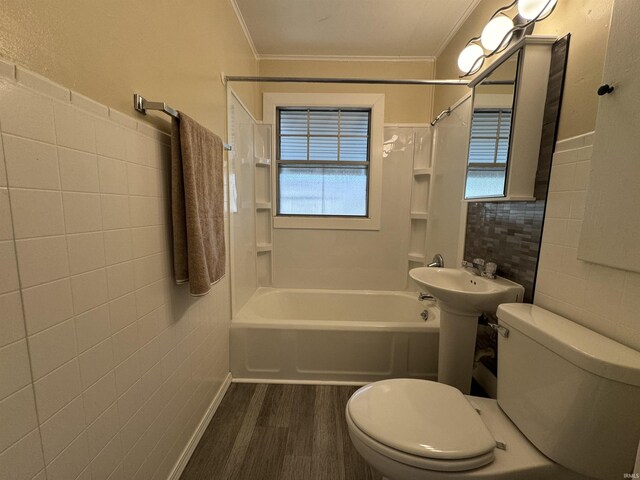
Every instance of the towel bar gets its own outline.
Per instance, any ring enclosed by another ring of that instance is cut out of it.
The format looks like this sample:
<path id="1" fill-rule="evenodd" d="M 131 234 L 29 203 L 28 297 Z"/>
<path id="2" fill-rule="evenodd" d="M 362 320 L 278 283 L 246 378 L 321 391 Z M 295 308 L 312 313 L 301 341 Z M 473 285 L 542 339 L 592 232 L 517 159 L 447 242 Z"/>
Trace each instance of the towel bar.
<path id="1" fill-rule="evenodd" d="M 164 102 L 155 102 L 149 101 L 140 95 L 134 92 L 133 99 L 133 105 L 135 110 L 141 113 L 146 115 L 146 110 L 155 110 L 160 111 L 171 116 L 175 118 L 179 118 L 179 115 L 177 111 L 169 106 Z M 228 151 L 232 151 L 232 146 L 228 144 L 224 144 L 224 150 Z"/>

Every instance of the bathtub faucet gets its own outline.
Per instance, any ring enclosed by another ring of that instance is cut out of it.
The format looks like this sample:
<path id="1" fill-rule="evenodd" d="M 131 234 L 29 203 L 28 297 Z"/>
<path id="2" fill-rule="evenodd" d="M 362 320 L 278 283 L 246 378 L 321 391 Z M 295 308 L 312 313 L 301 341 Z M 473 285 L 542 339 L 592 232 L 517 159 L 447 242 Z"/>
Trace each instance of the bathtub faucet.
<path id="1" fill-rule="evenodd" d="M 432 260 L 428 265 L 427 263 L 427 267 L 444 268 L 444 260 L 442 255 L 438 253 L 436 254 L 435 254 Z"/>

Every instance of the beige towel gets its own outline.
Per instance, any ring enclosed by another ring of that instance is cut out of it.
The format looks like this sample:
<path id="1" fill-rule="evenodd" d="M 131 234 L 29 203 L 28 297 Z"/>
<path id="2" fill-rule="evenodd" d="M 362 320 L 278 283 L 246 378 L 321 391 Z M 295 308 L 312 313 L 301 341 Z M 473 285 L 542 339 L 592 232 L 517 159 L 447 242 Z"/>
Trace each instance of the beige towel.
<path id="1" fill-rule="evenodd" d="M 223 157 L 223 144 L 220 138 L 181 112 L 179 120 L 174 118 L 172 122 L 172 154 L 171 177 L 174 277 L 177 283 L 189 282 L 191 295 L 204 295 L 225 273 Z"/>

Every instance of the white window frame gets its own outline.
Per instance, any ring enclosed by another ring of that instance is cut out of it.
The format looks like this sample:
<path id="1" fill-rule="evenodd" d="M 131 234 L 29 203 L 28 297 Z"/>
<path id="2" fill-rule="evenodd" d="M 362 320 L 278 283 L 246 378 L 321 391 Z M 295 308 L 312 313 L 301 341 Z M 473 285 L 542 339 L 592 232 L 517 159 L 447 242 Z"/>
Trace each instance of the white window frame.
<path id="1" fill-rule="evenodd" d="M 371 109 L 370 124 L 370 139 L 368 217 L 294 216 L 277 216 L 275 207 L 273 211 L 273 228 L 304 229 L 367 230 L 380 230 L 382 181 L 382 152 L 384 129 L 384 94 L 336 94 L 314 93 L 263 93 L 263 122 L 274 126 L 272 130 L 272 158 L 276 159 L 276 152 L 277 132 L 275 126 L 278 107 L 297 107 L 362 108 Z M 277 198 L 276 186 L 278 173 L 275 159 L 272 163 L 272 205 L 276 206 Z"/>

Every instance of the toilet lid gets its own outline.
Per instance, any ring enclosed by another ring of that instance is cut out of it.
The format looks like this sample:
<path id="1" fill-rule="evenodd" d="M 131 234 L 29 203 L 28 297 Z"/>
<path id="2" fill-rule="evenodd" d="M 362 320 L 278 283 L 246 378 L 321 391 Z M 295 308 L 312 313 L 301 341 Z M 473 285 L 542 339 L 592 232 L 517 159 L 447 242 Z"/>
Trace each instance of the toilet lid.
<path id="1" fill-rule="evenodd" d="M 478 414 L 460 391 L 450 386 L 430 381 L 411 379 L 395 379 L 376 382 L 359 389 L 350 399 L 347 406 L 350 417 L 358 428 L 373 439 L 392 448 L 414 455 L 426 458 L 447 460 L 466 459 L 486 454 L 495 449 L 495 441 Z"/>

